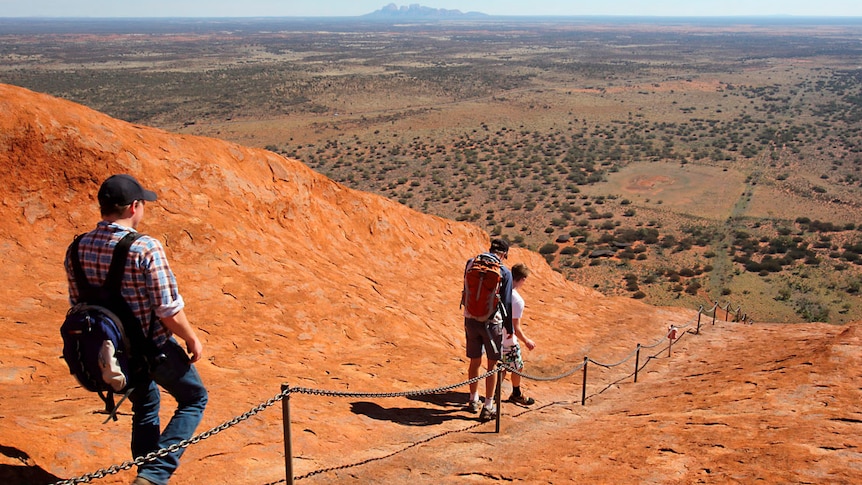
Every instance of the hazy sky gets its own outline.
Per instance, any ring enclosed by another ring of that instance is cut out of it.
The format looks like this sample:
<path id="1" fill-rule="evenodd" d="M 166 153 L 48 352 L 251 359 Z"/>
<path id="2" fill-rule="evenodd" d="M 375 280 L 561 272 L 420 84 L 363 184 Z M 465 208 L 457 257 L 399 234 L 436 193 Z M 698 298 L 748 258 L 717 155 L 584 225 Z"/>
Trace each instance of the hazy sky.
<path id="1" fill-rule="evenodd" d="M 140 1 L 106 0 L 0 0 L 0 17 L 44 16 L 55 17 L 238 17 L 261 16 L 354 16 L 373 12 L 392 2 L 398 5 L 420 4 L 427 7 L 476 11 L 492 15 L 636 15 L 659 16 L 728 16 L 751 15 L 840 16 L 862 16 L 862 0 L 605 0 L 431 0 L 391 2 L 387 0 L 150 0 Z"/>

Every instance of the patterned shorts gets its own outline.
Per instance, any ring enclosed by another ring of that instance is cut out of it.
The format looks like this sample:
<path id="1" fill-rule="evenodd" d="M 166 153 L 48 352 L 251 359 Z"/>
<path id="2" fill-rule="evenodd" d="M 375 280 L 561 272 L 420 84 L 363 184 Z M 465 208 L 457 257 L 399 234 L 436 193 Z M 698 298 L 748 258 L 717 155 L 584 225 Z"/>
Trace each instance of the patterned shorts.
<path id="1" fill-rule="evenodd" d="M 508 349 L 504 349 L 502 357 L 502 362 L 512 368 L 519 371 L 523 369 L 524 365 L 522 358 L 520 346 L 519 344 L 515 344 L 515 345 Z"/>

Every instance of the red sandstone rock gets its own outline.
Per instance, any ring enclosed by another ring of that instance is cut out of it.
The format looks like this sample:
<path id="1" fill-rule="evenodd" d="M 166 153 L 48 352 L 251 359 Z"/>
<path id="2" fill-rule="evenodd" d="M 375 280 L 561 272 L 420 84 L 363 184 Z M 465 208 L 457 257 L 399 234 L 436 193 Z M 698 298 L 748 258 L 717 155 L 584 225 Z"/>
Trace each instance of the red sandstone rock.
<path id="1" fill-rule="evenodd" d="M 115 120 L 76 104 L 0 84 L 0 303 L 4 350 L 0 360 L 0 483 L 29 484 L 79 476 L 129 459 L 129 407 L 123 409 L 119 423 L 102 424 L 99 399 L 78 387 L 62 361 L 58 328 L 68 304 L 62 260 L 67 243 L 97 222 L 96 189 L 107 174 L 129 172 L 159 194 L 140 229 L 163 240 L 187 303 L 187 312 L 205 342 L 205 357 L 198 367 L 211 393 L 201 432 L 229 421 L 279 394 L 282 385 L 335 391 L 384 393 L 443 387 L 465 380 L 459 278 L 464 260 L 487 246 L 488 235 L 474 226 L 422 214 L 380 197 L 352 190 L 311 171 L 299 161 L 213 139 L 178 135 Z M 534 271 L 526 288 L 526 330 L 539 346 L 526 355 L 528 375 L 557 376 L 580 366 L 585 356 L 607 365 L 630 359 L 610 369 L 589 363 L 586 406 L 581 405 L 582 370 L 557 381 L 525 381 L 525 388 L 539 402 L 530 410 L 504 404 L 500 433 L 461 410 L 467 387 L 422 397 L 350 398 L 291 393 L 290 404 L 294 474 L 305 483 L 481 483 L 497 480 L 537 483 L 859 483 L 862 479 L 860 451 L 860 345 L 856 326 L 744 324 L 706 321 L 699 335 L 693 334 L 697 308 L 655 308 L 630 299 L 610 298 L 572 283 L 550 269 L 539 254 L 514 248 L 509 263 L 524 262 Z M 284 480 L 282 406 L 280 402 L 188 448 L 172 484 L 267 484 Z M 660 341 L 671 323 L 686 330 L 668 357 L 665 345 L 641 350 L 638 383 L 632 381 L 635 347 Z M 96 483 L 129 483 L 135 474 L 132 470 L 109 475 Z"/>

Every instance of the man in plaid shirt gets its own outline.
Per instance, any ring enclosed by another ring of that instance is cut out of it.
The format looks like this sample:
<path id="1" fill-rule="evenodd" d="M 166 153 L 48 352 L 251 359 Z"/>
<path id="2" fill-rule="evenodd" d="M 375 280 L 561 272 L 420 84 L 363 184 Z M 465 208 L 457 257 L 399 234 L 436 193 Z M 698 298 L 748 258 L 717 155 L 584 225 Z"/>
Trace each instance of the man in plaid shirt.
<path id="1" fill-rule="evenodd" d="M 190 438 L 201 420 L 209 396 L 193 364 L 202 357 L 203 346 L 186 316 L 182 297 L 179 293 L 175 277 L 169 266 L 163 246 L 157 239 L 144 235 L 137 239 L 130 248 L 120 291 L 140 324 L 146 341 L 142 348 L 134 348 L 133 352 L 147 355 L 150 369 L 149 376 L 139 377 L 129 398 L 133 412 L 131 445 L 133 456 L 137 458 Z M 97 287 L 105 283 L 114 247 L 127 233 L 135 231 L 144 216 L 146 203 L 158 200 L 155 193 L 145 189 L 131 175 L 119 174 L 107 178 L 101 186 L 98 195 L 102 219 L 94 229 L 83 236 L 79 245 L 78 256 L 88 282 Z M 141 465 L 132 485 L 166 485 L 178 465 L 183 449 Z M 159 385 L 177 401 L 177 410 L 162 432 L 159 419 L 160 397 Z M 65 260 L 71 306 L 78 304 L 79 292 L 68 251 Z M 184 350 L 173 337 L 180 337 L 186 345 Z"/>

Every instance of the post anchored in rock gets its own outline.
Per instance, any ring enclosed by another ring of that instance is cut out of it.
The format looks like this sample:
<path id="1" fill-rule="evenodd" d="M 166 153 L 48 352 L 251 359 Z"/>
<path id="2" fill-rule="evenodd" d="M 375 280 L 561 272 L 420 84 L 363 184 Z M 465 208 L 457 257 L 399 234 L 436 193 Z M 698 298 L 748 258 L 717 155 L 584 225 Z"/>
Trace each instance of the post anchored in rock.
<path id="1" fill-rule="evenodd" d="M 587 365 L 589 360 L 589 356 L 585 356 L 583 366 L 583 376 L 582 393 L 582 397 L 581 402 L 582 406 L 585 405 L 586 394 L 587 378 Z"/>
<path id="2" fill-rule="evenodd" d="M 285 463 L 286 485 L 293 485 L 294 483 L 292 464 L 292 450 L 290 424 L 290 411 L 289 407 L 290 393 L 288 392 L 283 398 L 282 403 L 284 443 Z M 290 389 L 287 384 L 283 384 L 281 388 L 283 394 Z"/>

